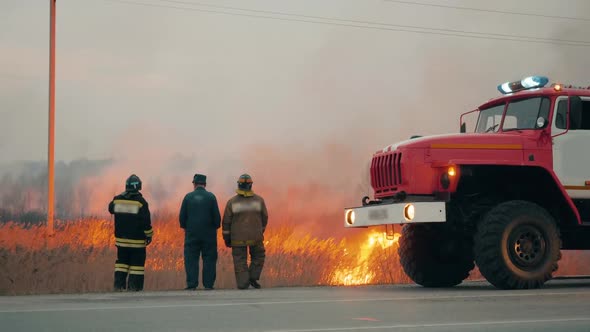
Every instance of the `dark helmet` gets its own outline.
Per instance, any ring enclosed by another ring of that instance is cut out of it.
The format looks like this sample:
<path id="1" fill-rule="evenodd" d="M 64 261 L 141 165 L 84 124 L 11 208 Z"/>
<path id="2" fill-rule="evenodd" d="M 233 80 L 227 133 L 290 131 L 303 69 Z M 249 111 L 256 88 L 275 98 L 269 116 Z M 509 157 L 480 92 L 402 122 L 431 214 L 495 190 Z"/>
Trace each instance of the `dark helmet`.
<path id="1" fill-rule="evenodd" d="M 242 174 L 239 178 L 237 184 L 238 182 L 238 189 L 246 191 L 251 191 L 253 182 L 251 176 L 247 174 Z"/>
<path id="2" fill-rule="evenodd" d="M 131 192 L 136 192 L 142 189 L 142 183 L 140 179 L 137 175 L 133 174 L 127 178 L 125 185 L 125 190 Z"/>

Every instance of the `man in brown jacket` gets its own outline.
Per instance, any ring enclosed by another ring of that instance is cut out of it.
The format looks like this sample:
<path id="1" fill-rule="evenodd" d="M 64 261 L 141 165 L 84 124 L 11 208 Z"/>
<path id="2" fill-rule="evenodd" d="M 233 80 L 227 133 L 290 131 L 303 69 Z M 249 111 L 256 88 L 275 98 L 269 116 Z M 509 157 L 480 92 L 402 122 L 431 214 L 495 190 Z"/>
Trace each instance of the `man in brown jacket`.
<path id="1" fill-rule="evenodd" d="M 235 192 L 238 194 L 229 200 L 225 208 L 222 225 L 222 232 L 224 240 L 226 246 L 232 248 L 232 253 L 237 286 L 240 289 L 246 289 L 251 285 L 255 288 L 262 288 L 258 282 L 261 274 L 265 259 L 264 234 L 268 219 L 268 214 L 264 199 L 253 192 L 252 187 L 253 181 L 249 174 L 242 174 L 238 180 L 238 188 Z M 249 248 L 251 258 L 250 267 L 247 263 L 248 250 Z"/>

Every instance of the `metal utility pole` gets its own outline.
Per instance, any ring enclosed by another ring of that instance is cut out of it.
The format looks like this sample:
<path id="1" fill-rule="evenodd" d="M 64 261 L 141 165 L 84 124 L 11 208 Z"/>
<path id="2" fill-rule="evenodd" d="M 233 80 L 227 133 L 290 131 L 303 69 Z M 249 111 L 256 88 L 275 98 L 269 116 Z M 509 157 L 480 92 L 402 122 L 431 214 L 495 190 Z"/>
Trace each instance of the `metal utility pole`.
<path id="1" fill-rule="evenodd" d="M 51 236 L 54 231 L 54 159 L 55 113 L 55 52 L 56 20 L 56 0 L 50 0 L 50 43 L 49 47 L 50 51 L 49 58 L 49 106 L 48 129 L 48 193 L 47 222 L 48 232 Z"/>

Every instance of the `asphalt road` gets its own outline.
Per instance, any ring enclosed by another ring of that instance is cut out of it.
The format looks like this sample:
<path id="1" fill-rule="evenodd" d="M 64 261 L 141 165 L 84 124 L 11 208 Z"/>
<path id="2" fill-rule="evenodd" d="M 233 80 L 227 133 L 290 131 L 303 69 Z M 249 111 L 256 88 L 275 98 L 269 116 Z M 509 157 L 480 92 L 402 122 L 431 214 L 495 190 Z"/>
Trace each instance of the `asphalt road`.
<path id="1" fill-rule="evenodd" d="M 0 331 L 7 331 L 202 331 L 458 331 L 590 331 L 590 281 L 551 281 L 542 290 L 522 291 L 500 291 L 483 282 L 475 282 L 448 289 L 427 289 L 412 285 L 346 287 L 320 287 L 235 290 L 151 292 L 5 297 L 0 297 Z"/>

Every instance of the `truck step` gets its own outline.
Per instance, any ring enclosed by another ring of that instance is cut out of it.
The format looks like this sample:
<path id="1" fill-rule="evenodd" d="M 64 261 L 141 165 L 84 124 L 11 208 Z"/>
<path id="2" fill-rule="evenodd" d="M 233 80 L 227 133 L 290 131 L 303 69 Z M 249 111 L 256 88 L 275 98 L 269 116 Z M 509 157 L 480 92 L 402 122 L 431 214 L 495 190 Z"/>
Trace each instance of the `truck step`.
<path id="1" fill-rule="evenodd" d="M 559 276 L 553 277 L 553 280 L 581 280 L 590 279 L 590 275 L 573 275 L 571 276 Z"/>

